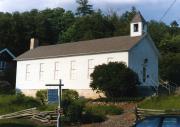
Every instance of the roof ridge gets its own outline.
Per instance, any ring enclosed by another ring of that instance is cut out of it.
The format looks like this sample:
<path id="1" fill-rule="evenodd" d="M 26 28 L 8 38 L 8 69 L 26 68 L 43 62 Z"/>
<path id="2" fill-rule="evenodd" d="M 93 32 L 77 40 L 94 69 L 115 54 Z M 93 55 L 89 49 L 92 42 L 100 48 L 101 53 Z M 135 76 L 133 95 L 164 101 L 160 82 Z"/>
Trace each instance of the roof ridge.
<path id="1" fill-rule="evenodd" d="M 105 38 L 90 40 L 75 42 L 60 44 L 53 45 L 43 46 L 38 47 L 32 50 L 30 50 L 17 57 L 16 60 L 41 59 L 51 57 L 51 58 L 54 57 L 54 58 L 59 57 L 66 57 L 71 56 L 86 55 L 103 53 L 122 52 L 129 51 L 135 44 L 139 43 L 141 39 L 143 36 L 132 37 L 130 36 L 115 36 L 117 37 Z"/>
<path id="2" fill-rule="evenodd" d="M 76 41 L 72 42 L 74 41 L 70 42 L 60 43 L 50 45 L 46 45 L 38 46 L 37 48 L 42 47 L 54 46 L 59 45 L 64 45 L 71 44 L 84 42 L 89 41 L 95 41 L 107 39 L 111 39 L 121 37 L 131 37 L 128 35 L 124 36 L 116 36 L 110 37 L 100 38 L 88 40 L 84 40 Z M 133 38 L 133 37 L 132 36 L 132 38 Z M 35 49 L 36 49 L 36 48 L 35 48 Z"/>

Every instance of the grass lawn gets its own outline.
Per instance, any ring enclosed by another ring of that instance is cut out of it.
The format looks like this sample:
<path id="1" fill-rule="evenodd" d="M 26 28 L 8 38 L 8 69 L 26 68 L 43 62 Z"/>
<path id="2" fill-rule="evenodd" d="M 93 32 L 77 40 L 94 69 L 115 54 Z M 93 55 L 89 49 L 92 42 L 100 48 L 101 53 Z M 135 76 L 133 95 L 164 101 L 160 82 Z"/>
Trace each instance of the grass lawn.
<path id="1" fill-rule="evenodd" d="M 90 111 L 94 113 L 97 113 L 107 115 L 119 115 L 123 113 L 123 110 L 120 108 L 116 106 L 112 105 L 99 105 L 93 104 L 89 104 L 87 105 L 86 106 L 86 111 Z"/>
<path id="2" fill-rule="evenodd" d="M 0 95 L 0 115 L 7 114 L 7 113 L 11 113 L 22 110 L 26 109 L 40 106 L 40 102 L 31 97 L 26 97 L 22 95 Z"/>
<path id="3" fill-rule="evenodd" d="M 6 120 L 0 120 L 0 127 L 55 127 L 53 126 L 47 126 L 40 124 L 36 123 L 38 122 L 35 123 L 34 121 L 23 119 L 10 119 Z"/>
<path id="4" fill-rule="evenodd" d="M 150 99 L 146 99 L 139 104 L 138 106 L 139 108 L 152 109 L 158 109 L 167 110 L 176 109 L 180 110 L 180 96 L 163 96 L 161 97 L 153 97 Z"/>

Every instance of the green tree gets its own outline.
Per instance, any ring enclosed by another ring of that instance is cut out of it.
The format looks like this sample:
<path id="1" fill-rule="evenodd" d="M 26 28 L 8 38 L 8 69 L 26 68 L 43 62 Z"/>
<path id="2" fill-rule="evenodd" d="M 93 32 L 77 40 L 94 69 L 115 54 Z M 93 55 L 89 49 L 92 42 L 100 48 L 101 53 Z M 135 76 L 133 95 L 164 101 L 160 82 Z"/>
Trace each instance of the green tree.
<path id="1" fill-rule="evenodd" d="M 85 16 L 81 17 L 78 17 L 73 25 L 70 26 L 67 30 L 68 31 L 63 32 L 61 40 L 61 42 L 68 42 L 84 40 L 96 39 L 98 38 L 109 37 L 113 35 L 114 28 L 113 24 L 110 23 L 107 18 L 100 13 L 101 12 L 97 12 L 90 15 Z"/>
<path id="2" fill-rule="evenodd" d="M 173 53 L 169 54 L 163 57 L 161 60 L 160 73 L 161 77 L 163 80 L 175 83 L 180 86 L 180 81 L 179 77 L 180 73 L 180 53 L 172 54 Z"/>
<path id="3" fill-rule="evenodd" d="M 158 48 L 160 47 L 160 43 L 162 40 L 170 37 L 170 35 L 168 31 L 169 27 L 164 23 L 162 22 L 158 22 L 153 20 L 149 22 L 148 25 L 148 29 L 149 33 L 151 36 L 153 40 Z"/>
<path id="4" fill-rule="evenodd" d="M 169 31 L 172 36 L 178 35 L 178 30 L 179 32 L 178 28 L 179 24 L 178 25 L 177 21 L 173 20 L 175 21 L 171 22 L 170 26 Z"/>
<path id="5" fill-rule="evenodd" d="M 159 45 L 162 54 L 173 53 L 180 53 L 180 35 L 176 36 L 172 36 L 174 37 L 167 39 L 163 39 L 160 44 L 160 47 Z"/>
<path id="6" fill-rule="evenodd" d="M 111 12 L 109 16 L 108 14 L 107 16 L 109 20 L 109 22 L 113 24 L 115 29 L 114 31 L 114 35 L 116 36 L 129 35 L 130 31 L 130 23 L 137 12 L 137 11 L 135 7 L 131 7 L 133 8 L 129 11 L 127 11 L 120 16 L 115 12 Z"/>
<path id="7" fill-rule="evenodd" d="M 108 63 L 110 64 L 105 64 L 97 66 L 96 66 L 94 71 L 91 75 L 92 81 L 90 85 L 90 86 L 93 90 L 97 90 L 99 92 L 104 92 L 107 97 L 116 98 L 124 96 L 133 96 L 137 95 L 137 91 L 136 86 L 137 85 L 139 84 L 139 80 L 137 74 L 134 72 L 123 63 L 113 62 Z"/>
<path id="8" fill-rule="evenodd" d="M 87 14 L 92 14 L 93 12 L 92 5 L 88 4 L 88 0 L 76 0 L 76 2 L 77 2 L 79 6 L 78 6 L 76 14 L 82 16 L 89 15 Z"/>

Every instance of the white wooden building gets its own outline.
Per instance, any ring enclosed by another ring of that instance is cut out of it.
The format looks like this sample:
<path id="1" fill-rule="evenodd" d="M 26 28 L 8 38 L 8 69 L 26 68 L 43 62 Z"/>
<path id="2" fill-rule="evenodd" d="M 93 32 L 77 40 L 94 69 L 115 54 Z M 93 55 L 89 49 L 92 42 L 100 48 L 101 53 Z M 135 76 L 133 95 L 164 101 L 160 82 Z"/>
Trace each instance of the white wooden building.
<path id="1" fill-rule="evenodd" d="M 123 36 L 108 38 L 85 41 L 75 42 L 71 43 L 61 44 L 46 46 L 38 46 L 38 41 L 35 39 L 31 39 L 30 50 L 16 58 L 17 62 L 17 66 L 16 89 L 21 90 L 24 94 L 34 96 L 37 90 L 43 89 L 47 89 L 46 84 L 55 84 L 59 82 L 61 78 L 64 85 L 63 89 L 73 89 L 79 92 L 80 96 L 91 97 L 97 97 L 97 94 L 90 89 L 89 85 L 91 80 L 89 75 L 92 73 L 95 66 L 112 61 L 126 62 L 127 66 L 134 70 L 138 75 L 142 86 L 154 86 L 158 85 L 158 63 L 159 53 L 147 31 L 147 26 L 146 22 L 140 13 L 137 13 L 130 25 L 131 32 L 129 36 Z"/>

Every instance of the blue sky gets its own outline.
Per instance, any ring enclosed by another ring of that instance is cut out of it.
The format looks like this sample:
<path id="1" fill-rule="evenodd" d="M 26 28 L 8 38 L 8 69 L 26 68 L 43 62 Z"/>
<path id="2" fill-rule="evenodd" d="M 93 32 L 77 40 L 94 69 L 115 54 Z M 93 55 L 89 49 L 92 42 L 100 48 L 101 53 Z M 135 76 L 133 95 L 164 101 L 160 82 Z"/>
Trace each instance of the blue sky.
<path id="1" fill-rule="evenodd" d="M 118 12 L 120 14 L 124 12 L 125 10 L 129 10 L 132 6 L 135 6 L 138 10 L 142 11 L 141 12 L 147 21 L 152 19 L 159 20 L 170 5 L 173 1 L 174 0 L 89 0 L 90 4 L 92 4 L 95 10 L 99 8 L 102 9 L 104 13 L 108 13 L 110 9 L 111 10 Z M 26 11 L 30 10 L 34 8 L 42 10 L 42 9 L 49 8 L 61 7 L 67 10 L 70 10 L 75 11 L 76 7 L 77 7 L 76 0 L 0 0 L 0 11 L 3 12 Z M 180 0 L 177 0 L 173 7 L 172 8 L 164 18 L 163 21 L 167 23 L 168 25 L 172 20 L 177 20 L 180 25 Z"/>

